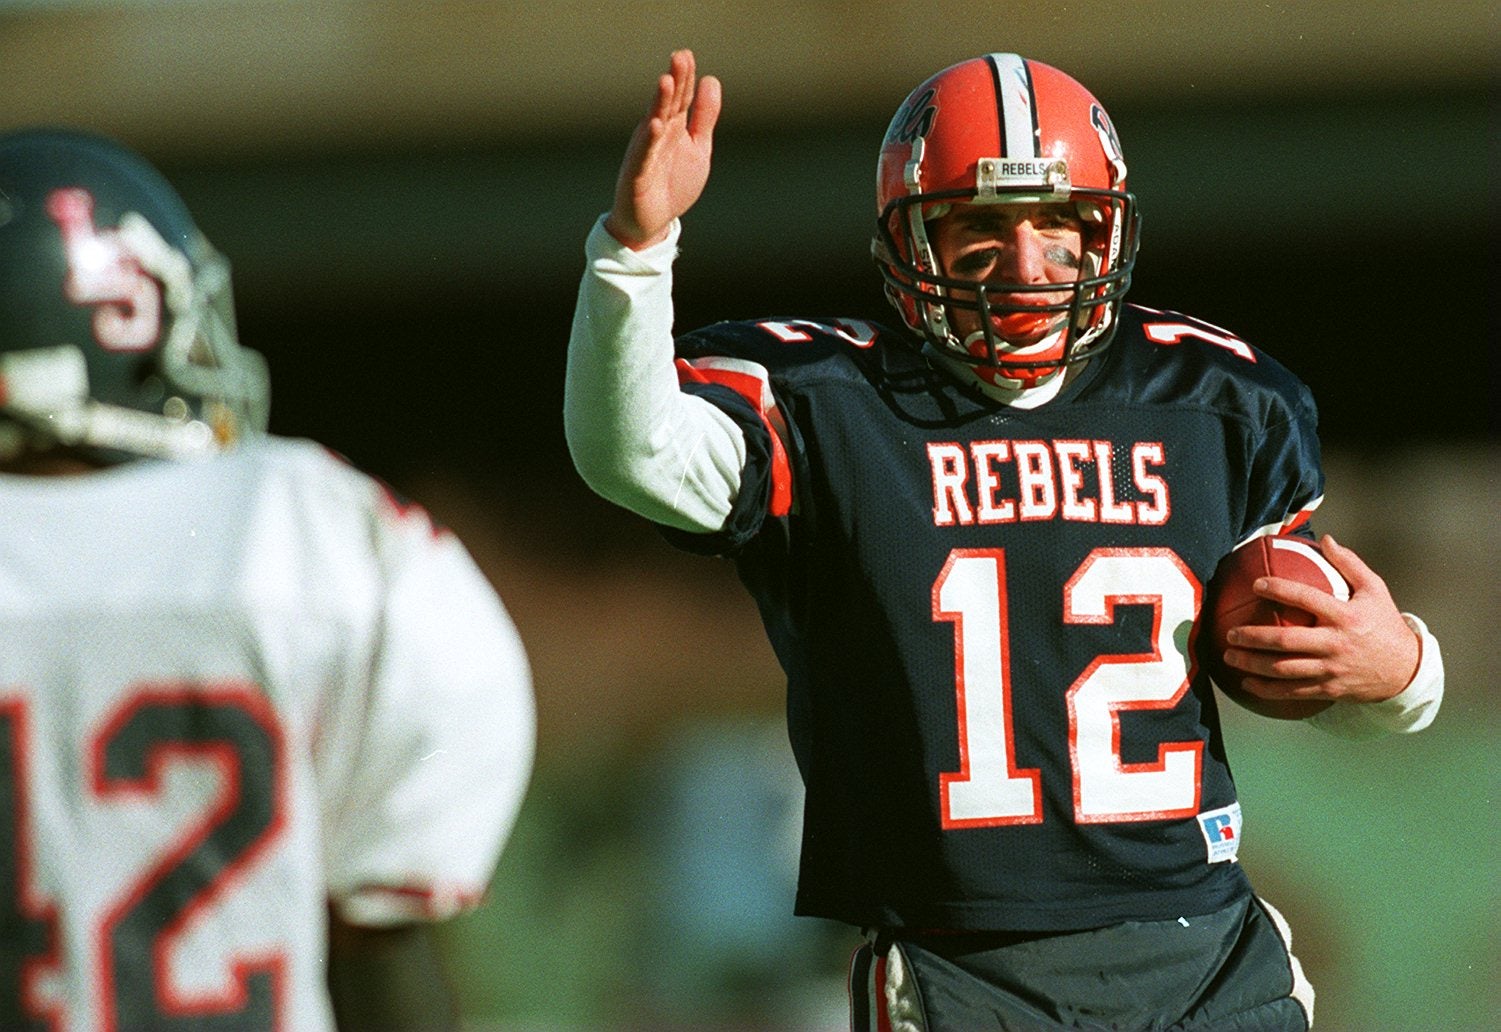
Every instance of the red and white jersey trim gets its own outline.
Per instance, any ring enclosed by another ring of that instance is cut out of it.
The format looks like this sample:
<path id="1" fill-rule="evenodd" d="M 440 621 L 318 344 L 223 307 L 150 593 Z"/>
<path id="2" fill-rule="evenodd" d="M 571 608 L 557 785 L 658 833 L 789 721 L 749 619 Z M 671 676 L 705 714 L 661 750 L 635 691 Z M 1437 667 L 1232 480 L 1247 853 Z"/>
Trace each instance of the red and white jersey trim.
<path id="1" fill-rule="evenodd" d="M 484 898 L 485 887 L 444 885 L 412 885 L 393 886 L 363 886 L 348 893 L 335 902 L 341 917 L 351 924 L 374 927 L 410 922 L 442 921 L 477 907 Z"/>
<path id="2" fill-rule="evenodd" d="M 1280 521 L 1269 523 L 1258 528 L 1236 544 L 1237 548 L 1259 537 L 1289 534 L 1295 532 L 1310 522 L 1315 511 L 1323 503 L 1324 497 L 1321 495 L 1312 499 L 1299 509 L 1290 514 Z"/>
<path id="3" fill-rule="evenodd" d="M 676 364 L 680 382 L 716 383 L 728 387 L 746 399 L 759 415 L 771 438 L 771 489 L 768 505 L 768 514 L 775 517 L 787 515 L 791 510 L 793 501 L 791 469 L 786 445 L 787 425 L 771 390 L 769 373 L 761 364 L 747 360 L 718 356 L 690 360 L 678 358 Z"/>

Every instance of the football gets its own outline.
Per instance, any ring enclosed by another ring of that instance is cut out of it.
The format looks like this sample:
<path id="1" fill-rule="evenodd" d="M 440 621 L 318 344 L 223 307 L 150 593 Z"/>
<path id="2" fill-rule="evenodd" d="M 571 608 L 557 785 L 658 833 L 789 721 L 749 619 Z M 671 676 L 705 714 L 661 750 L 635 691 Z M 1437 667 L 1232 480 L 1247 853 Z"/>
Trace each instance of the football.
<path id="1" fill-rule="evenodd" d="M 1269 700 L 1251 694 L 1241 686 L 1242 672 L 1226 666 L 1221 659 L 1227 646 L 1225 635 L 1230 628 L 1247 625 L 1312 626 L 1316 619 L 1306 611 L 1260 598 L 1251 588 L 1257 578 L 1269 575 L 1297 581 L 1330 593 L 1343 601 L 1351 597 L 1348 585 L 1315 545 L 1305 539 L 1287 536 L 1261 536 L 1241 546 L 1221 560 L 1207 590 L 1198 642 L 1200 654 L 1215 684 L 1227 696 L 1249 710 L 1274 719 L 1301 720 L 1330 706 L 1327 700 Z"/>

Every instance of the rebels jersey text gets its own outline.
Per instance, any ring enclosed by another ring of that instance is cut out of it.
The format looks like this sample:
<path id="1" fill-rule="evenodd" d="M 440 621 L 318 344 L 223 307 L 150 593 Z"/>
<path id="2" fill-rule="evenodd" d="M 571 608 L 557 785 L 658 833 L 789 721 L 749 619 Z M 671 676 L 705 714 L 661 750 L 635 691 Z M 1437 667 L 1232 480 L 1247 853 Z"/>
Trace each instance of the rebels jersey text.
<path id="1" fill-rule="evenodd" d="M 1207 676 L 1197 669 L 1190 640 L 1206 583 L 1222 555 L 1253 534 L 1301 529 L 1323 492 L 1314 406 L 1307 388 L 1273 360 L 1222 330 L 1174 313 L 1126 307 L 1115 342 L 1048 403 L 1031 410 L 1000 405 L 953 380 L 890 330 L 861 321 L 769 320 L 715 324 L 678 340 L 680 382 L 729 413 L 746 432 L 748 456 L 735 508 L 720 534 L 666 533 L 683 548 L 734 555 L 788 678 L 790 735 L 807 790 L 798 911 L 863 925 L 961 929 L 1069 929 L 1211 912 L 1250 890 L 1236 861 L 1240 816 Z"/>
<path id="2" fill-rule="evenodd" d="M 319 1030 L 333 1028 L 326 986 L 328 900 L 352 923 L 374 925 L 446 916 L 478 901 L 515 815 L 531 764 L 534 720 L 528 666 L 510 618 L 458 540 L 375 482 L 312 443 L 268 438 L 201 462 L 137 462 L 69 479 L 0 476 L 0 921 L 0 1027 L 74 1030 L 164 1028 Z"/>

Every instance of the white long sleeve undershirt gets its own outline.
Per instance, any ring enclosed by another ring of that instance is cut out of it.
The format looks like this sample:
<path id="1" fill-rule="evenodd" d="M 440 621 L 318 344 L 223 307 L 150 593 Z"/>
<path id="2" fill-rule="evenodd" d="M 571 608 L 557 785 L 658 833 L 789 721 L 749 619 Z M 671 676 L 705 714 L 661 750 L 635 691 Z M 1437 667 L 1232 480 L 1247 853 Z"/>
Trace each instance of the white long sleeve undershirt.
<path id="1" fill-rule="evenodd" d="M 586 240 L 587 267 L 582 279 L 571 330 L 564 397 L 565 434 L 575 466 L 586 483 L 600 495 L 655 522 L 696 533 L 721 530 L 738 493 L 747 448 L 742 431 L 730 417 L 711 403 L 680 390 L 674 365 L 672 271 L 680 225 L 675 221 L 666 241 L 638 252 L 628 249 L 607 232 L 600 217 Z"/>

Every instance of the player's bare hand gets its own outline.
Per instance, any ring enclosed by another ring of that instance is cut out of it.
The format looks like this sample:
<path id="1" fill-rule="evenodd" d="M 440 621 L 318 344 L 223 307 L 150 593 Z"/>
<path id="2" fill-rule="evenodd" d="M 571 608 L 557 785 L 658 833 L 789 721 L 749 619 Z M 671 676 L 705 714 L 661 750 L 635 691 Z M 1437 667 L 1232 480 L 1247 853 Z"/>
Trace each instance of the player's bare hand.
<path id="1" fill-rule="evenodd" d="M 637 251 L 666 239 L 672 221 L 690 209 L 702 193 L 709 175 L 713 132 L 721 108 L 721 83 L 711 75 L 698 80 L 693 52 L 685 49 L 672 52 L 669 73 L 660 76 L 653 101 L 630 141 L 617 180 L 614 203 L 604 226 L 620 242 Z"/>
<path id="2" fill-rule="evenodd" d="M 1347 581 L 1351 590 L 1349 601 L 1342 601 L 1315 588 L 1282 578 L 1264 578 L 1254 588 L 1263 597 L 1309 611 L 1318 619 L 1312 627 L 1247 626 L 1231 630 L 1227 638 L 1233 647 L 1226 651 L 1225 663 L 1251 675 L 1242 683 L 1249 692 L 1267 698 L 1321 699 L 1374 702 L 1393 697 L 1405 688 L 1418 668 L 1421 647 L 1418 637 L 1402 617 L 1384 581 L 1356 554 L 1326 534 L 1320 542 L 1322 553 Z"/>

